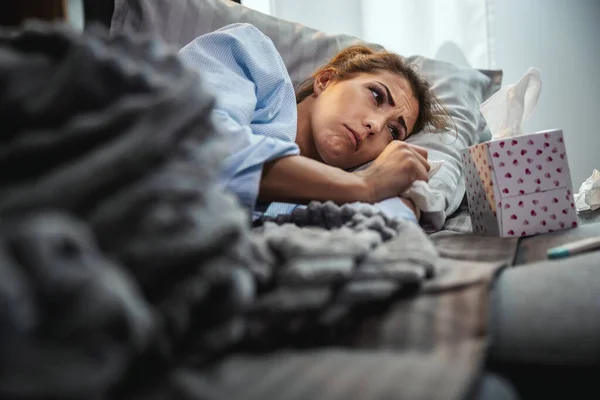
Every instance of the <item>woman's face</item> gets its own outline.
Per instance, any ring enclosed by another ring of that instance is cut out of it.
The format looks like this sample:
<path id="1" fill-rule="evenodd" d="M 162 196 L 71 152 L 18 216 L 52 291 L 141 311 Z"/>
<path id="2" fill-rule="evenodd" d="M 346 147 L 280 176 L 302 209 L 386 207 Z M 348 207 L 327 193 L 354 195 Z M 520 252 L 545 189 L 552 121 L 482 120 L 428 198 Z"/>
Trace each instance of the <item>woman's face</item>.
<path id="1" fill-rule="evenodd" d="M 404 140 L 412 131 L 418 116 L 418 103 L 407 80 L 403 77 L 387 71 L 356 74 L 343 80 L 332 79 L 326 74 L 315 80 L 314 92 L 316 97 L 310 121 L 313 139 L 320 158 L 327 164 L 345 169 L 359 166 L 376 158 L 392 140 Z"/>

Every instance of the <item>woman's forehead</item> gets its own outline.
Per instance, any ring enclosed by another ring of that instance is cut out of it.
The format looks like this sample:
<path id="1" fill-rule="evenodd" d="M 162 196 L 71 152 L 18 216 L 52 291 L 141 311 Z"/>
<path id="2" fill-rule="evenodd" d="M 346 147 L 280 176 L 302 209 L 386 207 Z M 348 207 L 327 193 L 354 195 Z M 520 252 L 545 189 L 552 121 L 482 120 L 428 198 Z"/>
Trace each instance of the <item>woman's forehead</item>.
<path id="1" fill-rule="evenodd" d="M 364 79 L 376 79 L 380 80 L 387 85 L 389 85 L 390 90 L 392 91 L 392 95 L 397 93 L 405 95 L 410 97 L 414 97 L 413 90 L 408 79 L 400 74 L 384 70 L 375 71 L 361 74 Z"/>

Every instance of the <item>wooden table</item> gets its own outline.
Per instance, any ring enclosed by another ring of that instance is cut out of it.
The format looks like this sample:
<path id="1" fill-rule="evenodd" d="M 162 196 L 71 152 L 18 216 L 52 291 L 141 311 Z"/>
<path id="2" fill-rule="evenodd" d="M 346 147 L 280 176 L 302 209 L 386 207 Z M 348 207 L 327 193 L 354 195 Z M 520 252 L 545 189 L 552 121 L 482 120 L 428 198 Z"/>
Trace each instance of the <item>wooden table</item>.
<path id="1" fill-rule="evenodd" d="M 588 219 L 582 222 L 581 213 L 579 220 L 580 226 L 577 228 L 560 230 L 552 233 L 545 234 L 524 238 L 520 240 L 516 256 L 514 261 L 514 265 L 520 265 L 535 262 L 544 261 L 550 263 L 562 261 L 548 260 L 546 253 L 548 249 L 578 240 L 587 238 L 600 236 L 600 218 L 600 212 L 595 212 L 587 215 Z M 600 265 L 600 250 L 595 251 L 587 254 L 595 265 Z M 573 258 L 567 258 L 565 262 L 569 263 Z"/>

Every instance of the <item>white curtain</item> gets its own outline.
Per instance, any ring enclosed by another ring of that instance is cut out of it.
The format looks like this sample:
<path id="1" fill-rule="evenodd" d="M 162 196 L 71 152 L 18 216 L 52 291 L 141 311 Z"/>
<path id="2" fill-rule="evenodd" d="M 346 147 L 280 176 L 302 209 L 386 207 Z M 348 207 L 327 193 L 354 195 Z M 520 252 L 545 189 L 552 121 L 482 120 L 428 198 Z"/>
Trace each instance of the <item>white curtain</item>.
<path id="1" fill-rule="evenodd" d="M 269 15 L 273 15 L 272 11 L 271 10 L 271 0 L 242 0 L 242 5 L 251 8 L 255 10 Z"/>
<path id="2" fill-rule="evenodd" d="M 491 0 L 380 0 L 371 1 L 363 0 L 362 5 L 363 24 L 362 31 L 364 39 L 382 44 L 387 48 L 406 55 L 420 54 L 432 58 L 443 59 L 459 64 L 467 63 L 469 66 L 481 68 L 492 68 L 494 64 L 492 47 L 493 41 L 491 36 L 493 19 Z"/>
<path id="3" fill-rule="evenodd" d="M 495 68 L 494 51 L 493 0 L 301 0 L 242 0 L 243 4 L 278 17 L 298 22 L 331 34 L 343 33 L 359 37 L 364 40 L 380 44 L 391 50 L 407 56 L 417 54 L 448 61 L 458 65 L 480 68 Z"/>

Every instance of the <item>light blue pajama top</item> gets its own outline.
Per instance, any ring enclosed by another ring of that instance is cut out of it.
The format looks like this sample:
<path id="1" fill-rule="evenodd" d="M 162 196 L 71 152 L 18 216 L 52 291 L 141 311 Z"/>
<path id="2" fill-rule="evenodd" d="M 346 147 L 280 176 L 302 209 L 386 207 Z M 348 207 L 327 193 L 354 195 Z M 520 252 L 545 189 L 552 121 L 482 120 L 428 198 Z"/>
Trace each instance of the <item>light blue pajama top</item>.
<path id="1" fill-rule="evenodd" d="M 284 156 L 299 155 L 300 151 L 295 142 L 297 125 L 297 110 L 294 88 L 283 61 L 271 40 L 251 24 L 233 24 L 197 38 L 180 50 L 180 57 L 188 67 L 198 70 L 202 77 L 206 89 L 215 94 L 214 122 L 220 133 L 226 137 L 229 153 L 223 164 L 219 181 L 225 189 L 235 193 L 244 207 L 254 214 L 255 218 L 263 213 L 270 215 L 289 213 L 300 205 L 284 203 L 270 203 L 265 210 L 257 209 L 257 196 L 264 163 Z M 417 222 L 414 213 L 396 197 L 374 205 L 392 217 L 397 217 Z"/>

